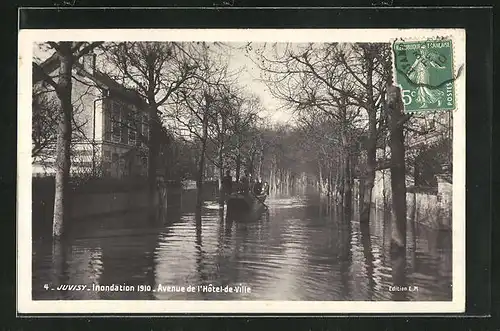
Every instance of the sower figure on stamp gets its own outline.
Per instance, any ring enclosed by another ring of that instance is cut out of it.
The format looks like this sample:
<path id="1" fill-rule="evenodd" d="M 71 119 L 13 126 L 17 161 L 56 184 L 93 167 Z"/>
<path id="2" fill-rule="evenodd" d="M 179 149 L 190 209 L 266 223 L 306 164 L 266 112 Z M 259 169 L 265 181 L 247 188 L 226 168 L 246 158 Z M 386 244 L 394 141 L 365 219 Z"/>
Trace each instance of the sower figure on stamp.
<path id="1" fill-rule="evenodd" d="M 408 72 L 408 77 L 414 83 L 419 85 L 416 90 L 417 94 L 415 101 L 421 104 L 420 108 L 424 108 L 431 104 L 437 103 L 439 108 L 441 105 L 441 99 L 444 95 L 444 92 L 438 89 L 433 89 L 429 88 L 430 78 L 429 66 L 438 69 L 445 69 L 445 67 L 439 64 L 438 61 L 439 54 L 428 50 L 424 46 L 420 48 L 420 56 L 418 56 L 411 67 Z"/>

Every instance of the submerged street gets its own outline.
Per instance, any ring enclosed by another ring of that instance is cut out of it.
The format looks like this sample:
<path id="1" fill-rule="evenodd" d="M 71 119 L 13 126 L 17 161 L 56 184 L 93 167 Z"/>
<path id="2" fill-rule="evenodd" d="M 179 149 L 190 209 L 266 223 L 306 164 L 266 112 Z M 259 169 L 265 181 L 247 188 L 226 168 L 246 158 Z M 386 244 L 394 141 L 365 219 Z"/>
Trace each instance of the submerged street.
<path id="1" fill-rule="evenodd" d="M 452 301 L 452 285 L 458 291 L 460 284 L 452 282 L 452 266 L 464 261 L 452 261 L 452 230 L 458 221 L 451 219 L 454 202 L 454 139 L 453 116 L 463 114 L 445 106 L 444 82 L 455 83 L 452 65 L 423 66 L 421 62 L 429 50 L 421 47 L 403 60 L 418 73 L 420 87 L 401 85 L 398 63 L 393 57 L 395 43 L 392 37 L 350 41 L 284 42 L 229 41 L 141 41 L 37 42 L 33 44 L 32 88 L 31 212 L 21 207 L 19 219 L 31 219 L 31 228 L 17 241 L 32 244 L 32 300 L 194 300 L 393 301 Z M 452 57 L 451 45 L 434 49 L 433 59 Z M 461 280 L 460 266 L 454 280 Z"/>
<path id="2" fill-rule="evenodd" d="M 338 216 L 334 208 L 328 208 L 317 195 L 301 194 L 285 196 L 270 196 L 267 201 L 270 210 L 254 222 L 244 223 L 228 222 L 215 200 L 207 201 L 202 211 L 202 227 L 196 227 L 194 208 L 185 197 L 181 206 L 170 208 L 162 225 L 148 223 L 143 212 L 129 213 L 105 218 L 82 220 L 75 223 L 69 237 L 54 245 L 48 239 L 33 242 L 33 300 L 49 299 L 192 300 L 302 300 L 329 301 L 358 300 L 451 300 L 452 268 L 451 232 L 432 230 L 417 224 L 415 235 L 409 230 L 406 277 L 410 291 L 399 292 L 389 290 L 394 285 L 389 248 L 390 232 L 388 220 L 384 220 L 383 212 L 374 210 L 369 229 L 363 229 L 354 215 L 352 222 L 347 222 Z M 47 284 L 51 287 L 67 284 L 81 284 L 96 288 L 109 285 L 135 286 L 135 291 L 100 291 L 48 290 L 43 287 Z M 231 286 L 241 290 L 231 293 L 166 291 L 166 286 Z"/>

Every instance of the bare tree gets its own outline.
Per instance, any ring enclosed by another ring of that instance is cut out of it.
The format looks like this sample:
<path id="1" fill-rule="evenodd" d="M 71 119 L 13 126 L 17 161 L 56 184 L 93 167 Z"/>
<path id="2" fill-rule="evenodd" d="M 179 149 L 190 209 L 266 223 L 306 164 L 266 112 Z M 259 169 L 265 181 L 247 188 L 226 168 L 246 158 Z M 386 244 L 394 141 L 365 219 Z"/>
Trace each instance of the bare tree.
<path id="1" fill-rule="evenodd" d="M 199 65 L 192 53 L 189 45 L 180 43 L 160 42 L 122 42 L 120 43 L 110 43 L 103 45 L 104 53 L 108 62 L 111 64 L 108 69 L 108 74 L 128 87 L 136 91 L 147 103 L 149 119 L 148 160 L 148 168 L 149 190 L 151 196 L 155 196 L 156 186 L 156 179 L 162 131 L 162 113 L 173 94 L 185 84 L 196 76 Z"/>
<path id="2" fill-rule="evenodd" d="M 380 100 L 383 93 L 384 64 L 377 59 L 388 54 L 385 49 L 388 45 L 376 44 L 306 44 L 281 46 L 281 51 L 276 51 L 280 46 L 273 45 L 275 52 L 258 51 L 256 62 L 265 73 L 263 78 L 268 84 L 273 94 L 301 114 L 308 112 L 321 112 L 327 115 L 338 124 L 337 128 L 340 133 L 341 152 L 337 155 L 342 159 L 341 186 L 344 199 L 350 205 L 352 170 L 350 151 L 355 143 L 355 137 L 350 133 L 352 129 L 367 126 L 366 161 L 364 180 L 364 187 L 362 217 L 363 221 L 368 221 L 371 202 L 371 195 L 376 167 L 377 129 L 377 112 L 380 112 Z M 361 110 L 367 113 L 362 117 Z"/>
<path id="3" fill-rule="evenodd" d="M 60 105 L 56 92 L 49 84 L 42 82 L 33 86 L 32 107 L 32 161 L 36 164 L 45 168 L 51 169 L 54 163 L 54 157 L 56 150 L 58 121 L 58 117 Z M 72 95 L 72 105 L 73 109 L 72 124 L 72 132 L 70 148 L 72 159 L 71 174 L 81 175 L 82 171 L 87 175 L 95 176 L 95 167 L 86 166 L 88 160 L 85 156 L 79 155 L 79 149 L 83 146 L 93 143 L 93 139 L 85 128 L 89 126 L 91 119 L 85 113 L 85 103 L 83 100 L 86 96 L 91 95 L 91 90 L 97 86 L 95 84 L 83 82 L 77 75 L 73 75 L 72 80 L 76 81 L 75 84 L 82 84 L 82 88 L 80 92 Z M 76 161 L 78 172 L 75 172 L 74 161 Z M 79 157 L 82 160 L 75 160 L 75 156 Z"/>
<path id="4" fill-rule="evenodd" d="M 48 42 L 48 45 L 56 52 L 45 62 L 43 66 L 33 63 L 34 83 L 42 80 L 54 88 L 60 102 L 60 106 L 57 119 L 58 125 L 56 151 L 55 199 L 54 204 L 53 231 L 53 236 L 58 237 L 62 234 L 64 218 L 67 212 L 67 191 L 69 179 L 71 162 L 70 155 L 70 148 L 72 137 L 72 124 L 73 116 L 72 93 L 72 72 L 73 64 L 82 56 L 101 44 L 100 42 L 89 43 L 81 42 Z M 58 64 L 59 68 L 59 75 L 56 83 L 54 79 L 46 69 L 50 67 L 53 62 Z"/>
<path id="5" fill-rule="evenodd" d="M 57 139 L 57 115 L 59 106 L 56 99 L 50 97 L 50 93 L 55 91 L 46 89 L 38 86 L 34 86 L 32 100 L 32 159 L 44 159 L 44 155 L 54 151 Z"/>
<path id="6" fill-rule="evenodd" d="M 198 209 L 201 208 L 202 202 L 203 186 L 208 144 L 210 139 L 218 136 L 219 140 L 227 129 L 221 127 L 225 125 L 225 121 L 220 119 L 220 115 L 227 111 L 224 102 L 228 100 L 227 87 L 234 83 L 230 80 L 234 77 L 228 70 L 228 63 L 220 59 L 217 52 L 211 50 L 207 43 L 203 43 L 199 46 L 199 51 L 197 60 L 198 68 L 196 77 L 173 94 L 172 102 L 169 105 L 169 110 L 163 114 L 166 121 L 173 120 L 176 126 L 187 133 L 190 139 L 194 139 L 199 141 L 201 150 L 199 151 L 198 164 L 198 173 L 196 177 L 197 189 L 197 203 Z"/>
<path id="7" fill-rule="evenodd" d="M 228 142 L 228 152 L 235 164 L 235 169 L 236 181 L 239 181 L 242 166 L 244 167 L 249 171 L 253 171 L 251 161 L 251 157 L 245 161 L 243 155 L 252 156 L 255 152 L 255 148 L 253 148 L 254 138 L 257 134 L 255 127 L 259 118 L 258 114 L 261 109 L 260 101 L 255 96 L 249 95 L 241 95 L 239 104 L 234 108 L 232 114 L 228 119 L 227 124 L 231 133 L 231 138 Z"/>
<path id="8" fill-rule="evenodd" d="M 391 186 L 393 213 L 392 218 L 392 236 L 391 245 L 394 251 L 400 254 L 405 254 L 406 248 L 406 226 L 407 222 L 406 215 L 406 184 L 405 155 L 403 117 L 403 103 L 401 99 L 401 92 L 399 88 L 389 84 L 387 91 L 387 110 L 390 120 L 390 138 L 391 160 Z"/>

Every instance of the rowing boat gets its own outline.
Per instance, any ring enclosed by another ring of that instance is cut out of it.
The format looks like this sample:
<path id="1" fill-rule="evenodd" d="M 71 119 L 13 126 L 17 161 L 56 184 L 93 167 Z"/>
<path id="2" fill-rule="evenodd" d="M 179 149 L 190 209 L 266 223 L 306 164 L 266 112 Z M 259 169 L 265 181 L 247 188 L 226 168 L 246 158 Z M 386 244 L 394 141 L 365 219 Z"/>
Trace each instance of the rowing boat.
<path id="1" fill-rule="evenodd" d="M 268 207 L 265 205 L 265 201 L 268 195 L 259 195 L 249 194 L 233 193 L 226 199 L 227 213 L 228 217 L 235 220 L 247 221 L 249 220 L 258 219 L 261 214 Z"/>

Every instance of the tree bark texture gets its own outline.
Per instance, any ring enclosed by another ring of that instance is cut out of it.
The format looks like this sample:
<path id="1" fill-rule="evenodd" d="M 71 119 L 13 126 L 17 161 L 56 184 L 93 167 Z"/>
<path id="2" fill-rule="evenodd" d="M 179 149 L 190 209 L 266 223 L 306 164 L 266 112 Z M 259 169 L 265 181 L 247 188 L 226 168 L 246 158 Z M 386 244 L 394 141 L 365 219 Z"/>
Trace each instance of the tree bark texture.
<path id="1" fill-rule="evenodd" d="M 207 143 L 208 133 L 208 121 L 209 115 L 208 117 L 209 106 L 207 102 L 203 117 L 203 124 L 202 143 L 199 160 L 198 165 L 198 174 L 196 183 L 197 189 L 197 199 L 196 206 L 197 211 L 201 211 L 201 209 L 203 202 L 203 188 L 205 165 L 205 156 Z"/>
<path id="2" fill-rule="evenodd" d="M 241 165 L 241 158 L 240 151 L 238 150 L 236 158 L 235 171 L 236 171 L 235 178 L 235 179 L 238 184 L 240 179 Z"/>
<path id="3" fill-rule="evenodd" d="M 148 152 L 148 176 L 149 196 L 149 200 L 152 208 L 155 203 L 155 197 L 157 193 L 157 176 L 158 160 L 160 149 L 161 127 L 162 127 L 157 113 L 157 109 L 155 106 L 151 106 L 149 112 L 149 129 Z"/>
<path id="4" fill-rule="evenodd" d="M 376 111 L 373 90 L 373 58 L 368 58 L 366 62 L 367 68 L 367 82 L 366 86 L 367 98 L 368 128 L 367 151 L 366 168 L 366 172 L 364 180 L 363 197 L 363 203 L 360 216 L 360 222 L 369 224 L 372 198 L 372 190 L 374 186 L 376 163 L 377 132 L 377 124 Z"/>
<path id="5" fill-rule="evenodd" d="M 402 117 L 402 108 L 401 93 L 399 88 L 391 85 L 388 89 L 388 107 L 390 118 L 390 137 L 391 159 L 391 177 L 392 205 L 393 207 L 391 245 L 394 249 L 404 252 L 406 249 L 406 230 L 407 226 L 406 211 L 406 192 L 405 169 L 405 153 Z"/>
<path id="6" fill-rule="evenodd" d="M 68 186 L 69 182 L 71 161 L 70 156 L 70 150 L 72 134 L 72 118 L 73 114 L 72 99 L 72 68 L 73 64 L 72 47 L 72 42 L 60 42 L 59 45 L 60 66 L 59 71 L 59 80 L 57 86 L 57 92 L 61 105 L 58 116 L 58 126 L 56 152 L 55 193 L 54 202 L 53 227 L 53 237 L 60 237 L 63 232 L 63 225 L 68 212 Z"/>

